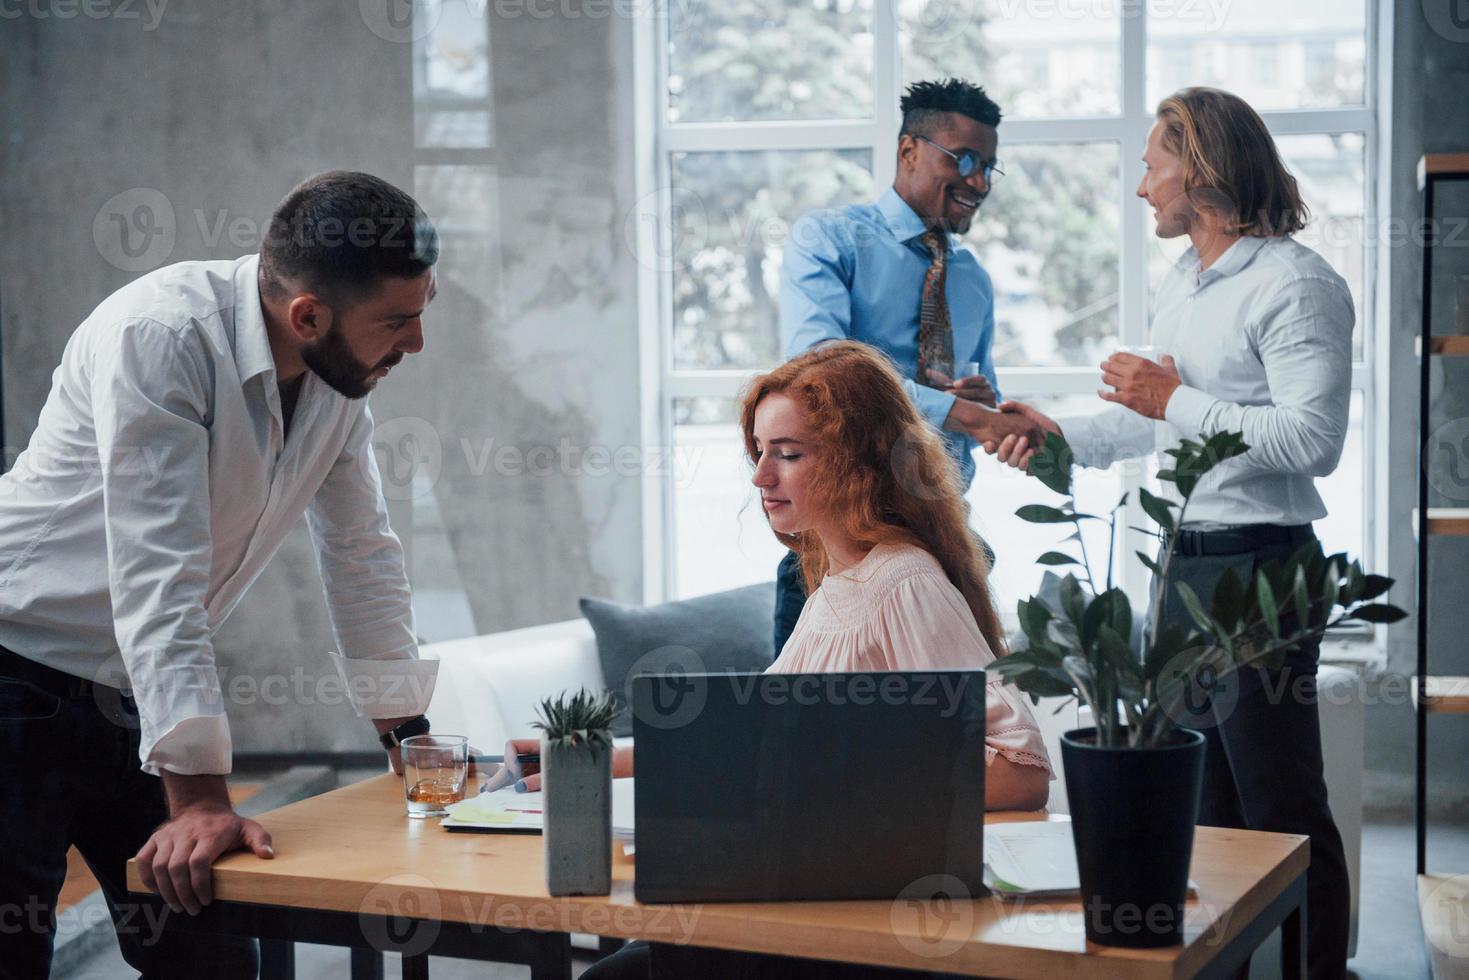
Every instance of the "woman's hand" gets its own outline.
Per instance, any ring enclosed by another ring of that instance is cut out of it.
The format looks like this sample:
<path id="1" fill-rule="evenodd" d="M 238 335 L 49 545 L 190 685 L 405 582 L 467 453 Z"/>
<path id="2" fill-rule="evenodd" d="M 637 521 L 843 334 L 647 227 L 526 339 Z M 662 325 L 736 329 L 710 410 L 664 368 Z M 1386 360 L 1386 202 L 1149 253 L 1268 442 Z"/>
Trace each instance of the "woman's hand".
<path id="1" fill-rule="evenodd" d="M 539 766 L 531 773 L 523 773 L 517 758 L 522 755 L 540 755 L 540 740 L 533 737 L 509 740 L 505 746 L 505 767 L 486 787 L 486 791 L 492 791 L 512 784 L 518 792 L 539 792 L 543 786 L 542 774 Z M 612 759 L 612 778 L 624 778 L 633 776 L 633 747 L 614 747 Z"/>

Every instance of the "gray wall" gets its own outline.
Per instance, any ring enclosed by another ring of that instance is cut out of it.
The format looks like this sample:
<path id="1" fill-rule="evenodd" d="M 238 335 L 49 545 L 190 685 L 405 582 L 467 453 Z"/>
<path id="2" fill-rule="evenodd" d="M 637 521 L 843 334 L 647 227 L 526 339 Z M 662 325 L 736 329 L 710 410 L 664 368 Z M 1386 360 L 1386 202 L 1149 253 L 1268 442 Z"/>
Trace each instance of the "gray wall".
<path id="1" fill-rule="evenodd" d="M 0 315 L 3 319 L 5 442 L 12 457 L 29 439 L 67 337 L 98 301 L 138 273 L 116 268 L 104 218 L 99 246 L 93 221 L 115 195 L 133 192 L 109 210 L 126 210 L 152 188 L 172 207 L 173 248 L 152 262 L 231 257 L 256 251 L 257 229 L 294 182 L 334 166 L 370 171 L 416 193 L 447 234 L 439 297 L 425 319 L 426 351 L 405 363 L 373 398 L 382 464 L 423 469 L 424 477 L 392 494 L 395 525 L 411 548 L 412 574 L 440 598 L 418 627 L 431 637 L 517 627 L 572 617 L 583 591 L 634 601 L 642 596 L 639 476 L 589 475 L 575 464 L 536 469 L 482 463 L 489 447 L 637 447 L 639 428 L 635 266 L 622 238 L 622 217 L 631 206 L 629 24 L 616 18 L 516 18 L 490 25 L 496 146 L 480 154 L 439 153 L 432 171 L 414 145 L 413 45 L 370 30 L 357 0 L 306 3 L 170 0 L 157 17 L 141 4 L 138 19 L 24 16 L 0 22 L 0 160 Z M 283 549 L 216 638 L 225 673 L 325 675 L 333 641 L 304 525 Z M 362 750 L 373 745 L 370 728 L 343 705 L 316 704 L 308 693 L 273 705 L 247 696 L 229 707 L 237 751 Z M 423 433 L 425 424 L 439 447 L 435 460 L 395 458 L 402 432 Z M 239 232 L 213 236 L 221 221 L 244 219 Z"/>
<path id="2" fill-rule="evenodd" d="M 1421 249 L 1407 232 L 1422 216 L 1422 197 L 1416 187 L 1415 166 L 1425 152 L 1469 152 L 1469 30 L 1455 29 L 1449 13 L 1454 0 L 1418 0 L 1383 4 L 1393 34 L 1390 63 L 1383 65 L 1391 92 L 1381 117 L 1391 127 L 1392 155 L 1383 162 L 1387 207 L 1378 227 L 1379 257 L 1386 265 L 1387 291 L 1378 307 L 1386 343 L 1377 366 L 1379 381 L 1387 383 L 1391 439 L 1377 485 L 1388 501 L 1389 518 L 1379 530 L 1379 543 L 1387 548 L 1389 566 L 1398 583 L 1391 597 L 1409 609 L 1416 601 L 1416 548 L 1411 528 L 1411 510 L 1416 506 L 1418 398 L 1419 384 L 1414 342 L 1420 327 Z M 1416 645 L 1413 619 L 1393 628 L 1388 668 L 1398 678 L 1370 688 L 1367 721 L 1367 784 L 1369 800 L 1380 806 L 1401 808 L 1410 802 L 1414 767 L 1414 721 L 1401 677 L 1415 671 Z M 1430 552 L 1430 665 L 1434 673 L 1469 675 L 1469 575 L 1469 539 L 1435 539 Z M 1469 726 L 1462 718 L 1442 717 L 1429 719 L 1431 804 L 1441 811 L 1463 810 L 1469 801 L 1469 786 L 1462 760 L 1469 754 Z M 1434 427 L 1469 416 L 1469 364 L 1445 360 L 1435 365 Z M 1458 246 L 1443 250 L 1464 274 L 1469 274 L 1469 231 L 1460 229 Z M 1436 492 L 1433 506 L 1469 506 L 1469 499 L 1452 499 Z M 1465 196 L 1458 195 L 1458 218 L 1469 217 Z M 1435 332 L 1449 332 L 1451 324 L 1439 324 Z"/>

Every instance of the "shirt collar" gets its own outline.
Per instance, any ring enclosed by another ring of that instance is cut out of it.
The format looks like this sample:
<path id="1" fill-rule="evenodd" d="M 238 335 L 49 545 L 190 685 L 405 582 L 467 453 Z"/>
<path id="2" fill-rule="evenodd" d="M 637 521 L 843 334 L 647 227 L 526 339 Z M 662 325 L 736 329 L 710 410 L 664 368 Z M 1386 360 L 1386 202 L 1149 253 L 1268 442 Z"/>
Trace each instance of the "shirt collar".
<path id="1" fill-rule="evenodd" d="M 261 302 L 258 281 L 259 255 L 250 255 L 237 260 L 233 276 L 234 288 L 234 354 L 241 382 L 260 374 L 275 371 L 276 366 L 270 344 Z"/>
<path id="2" fill-rule="evenodd" d="M 898 242 L 906 243 L 919 238 L 928 230 L 924 222 L 906 201 L 897 193 L 896 189 L 890 187 L 877 201 L 876 206 L 887 226 Z M 949 251 L 954 251 L 954 236 L 945 234 Z"/>
<path id="3" fill-rule="evenodd" d="M 1201 287 L 1215 280 L 1235 274 L 1244 268 L 1254 257 L 1264 245 L 1267 239 L 1263 237 L 1253 236 L 1242 236 L 1233 243 L 1208 269 L 1199 271 L 1198 252 L 1192 247 L 1189 252 L 1189 269 L 1194 272 L 1197 285 Z"/>

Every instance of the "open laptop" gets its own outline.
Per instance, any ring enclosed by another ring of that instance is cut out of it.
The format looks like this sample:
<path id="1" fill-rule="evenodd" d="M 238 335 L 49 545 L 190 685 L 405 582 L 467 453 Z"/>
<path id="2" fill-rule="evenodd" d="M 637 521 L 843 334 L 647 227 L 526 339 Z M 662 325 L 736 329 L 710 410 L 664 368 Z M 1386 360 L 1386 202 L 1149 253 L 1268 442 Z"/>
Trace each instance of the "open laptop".
<path id="1" fill-rule="evenodd" d="M 919 891 L 983 894 L 985 675 L 977 670 L 834 674 L 642 674 L 631 679 L 636 753 L 636 898 L 643 902 L 682 902 L 916 898 Z"/>

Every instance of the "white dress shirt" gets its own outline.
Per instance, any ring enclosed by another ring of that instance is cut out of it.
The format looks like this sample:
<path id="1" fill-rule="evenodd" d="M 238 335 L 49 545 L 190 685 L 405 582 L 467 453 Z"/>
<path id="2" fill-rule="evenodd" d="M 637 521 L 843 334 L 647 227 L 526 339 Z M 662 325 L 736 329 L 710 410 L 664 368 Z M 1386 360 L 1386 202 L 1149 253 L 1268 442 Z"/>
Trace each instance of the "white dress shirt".
<path id="1" fill-rule="evenodd" d="M 1188 508 L 1187 525 L 1204 527 L 1261 523 L 1294 526 L 1324 517 L 1327 512 L 1313 480 L 1333 473 L 1342 454 L 1349 417 L 1353 308 L 1348 285 L 1321 256 L 1289 237 L 1240 237 L 1209 269 L 1201 270 L 1197 251 L 1190 247 L 1169 272 L 1158 292 L 1153 316 L 1152 341 L 1158 353 L 1173 356 L 1182 382 L 1169 399 L 1164 420 L 1156 422 L 1119 404 L 1093 416 L 1057 419 L 1079 463 L 1105 468 L 1114 461 L 1159 452 L 1173 448 L 1184 438 L 1199 440 L 1223 431 L 1241 431 L 1250 451 L 1215 468 L 1199 482 Z M 1167 483 L 1164 492 L 1178 500 L 1175 485 Z"/>
<path id="2" fill-rule="evenodd" d="M 215 632 L 305 512 L 317 549 L 340 653 L 332 655 L 343 675 L 341 692 L 362 716 L 395 717 L 421 713 L 430 701 L 437 662 L 418 660 L 401 544 L 390 529 L 371 443 L 372 421 L 364 400 L 345 399 L 308 370 L 285 437 L 276 372 L 257 289 L 258 255 L 237 260 L 178 263 L 144 276 L 105 299 L 69 339 L 30 445 L 0 481 L 0 646 L 64 672 L 118 687 L 131 685 L 140 716 L 142 768 L 151 773 L 229 773 L 231 742 L 212 643 Z"/>

